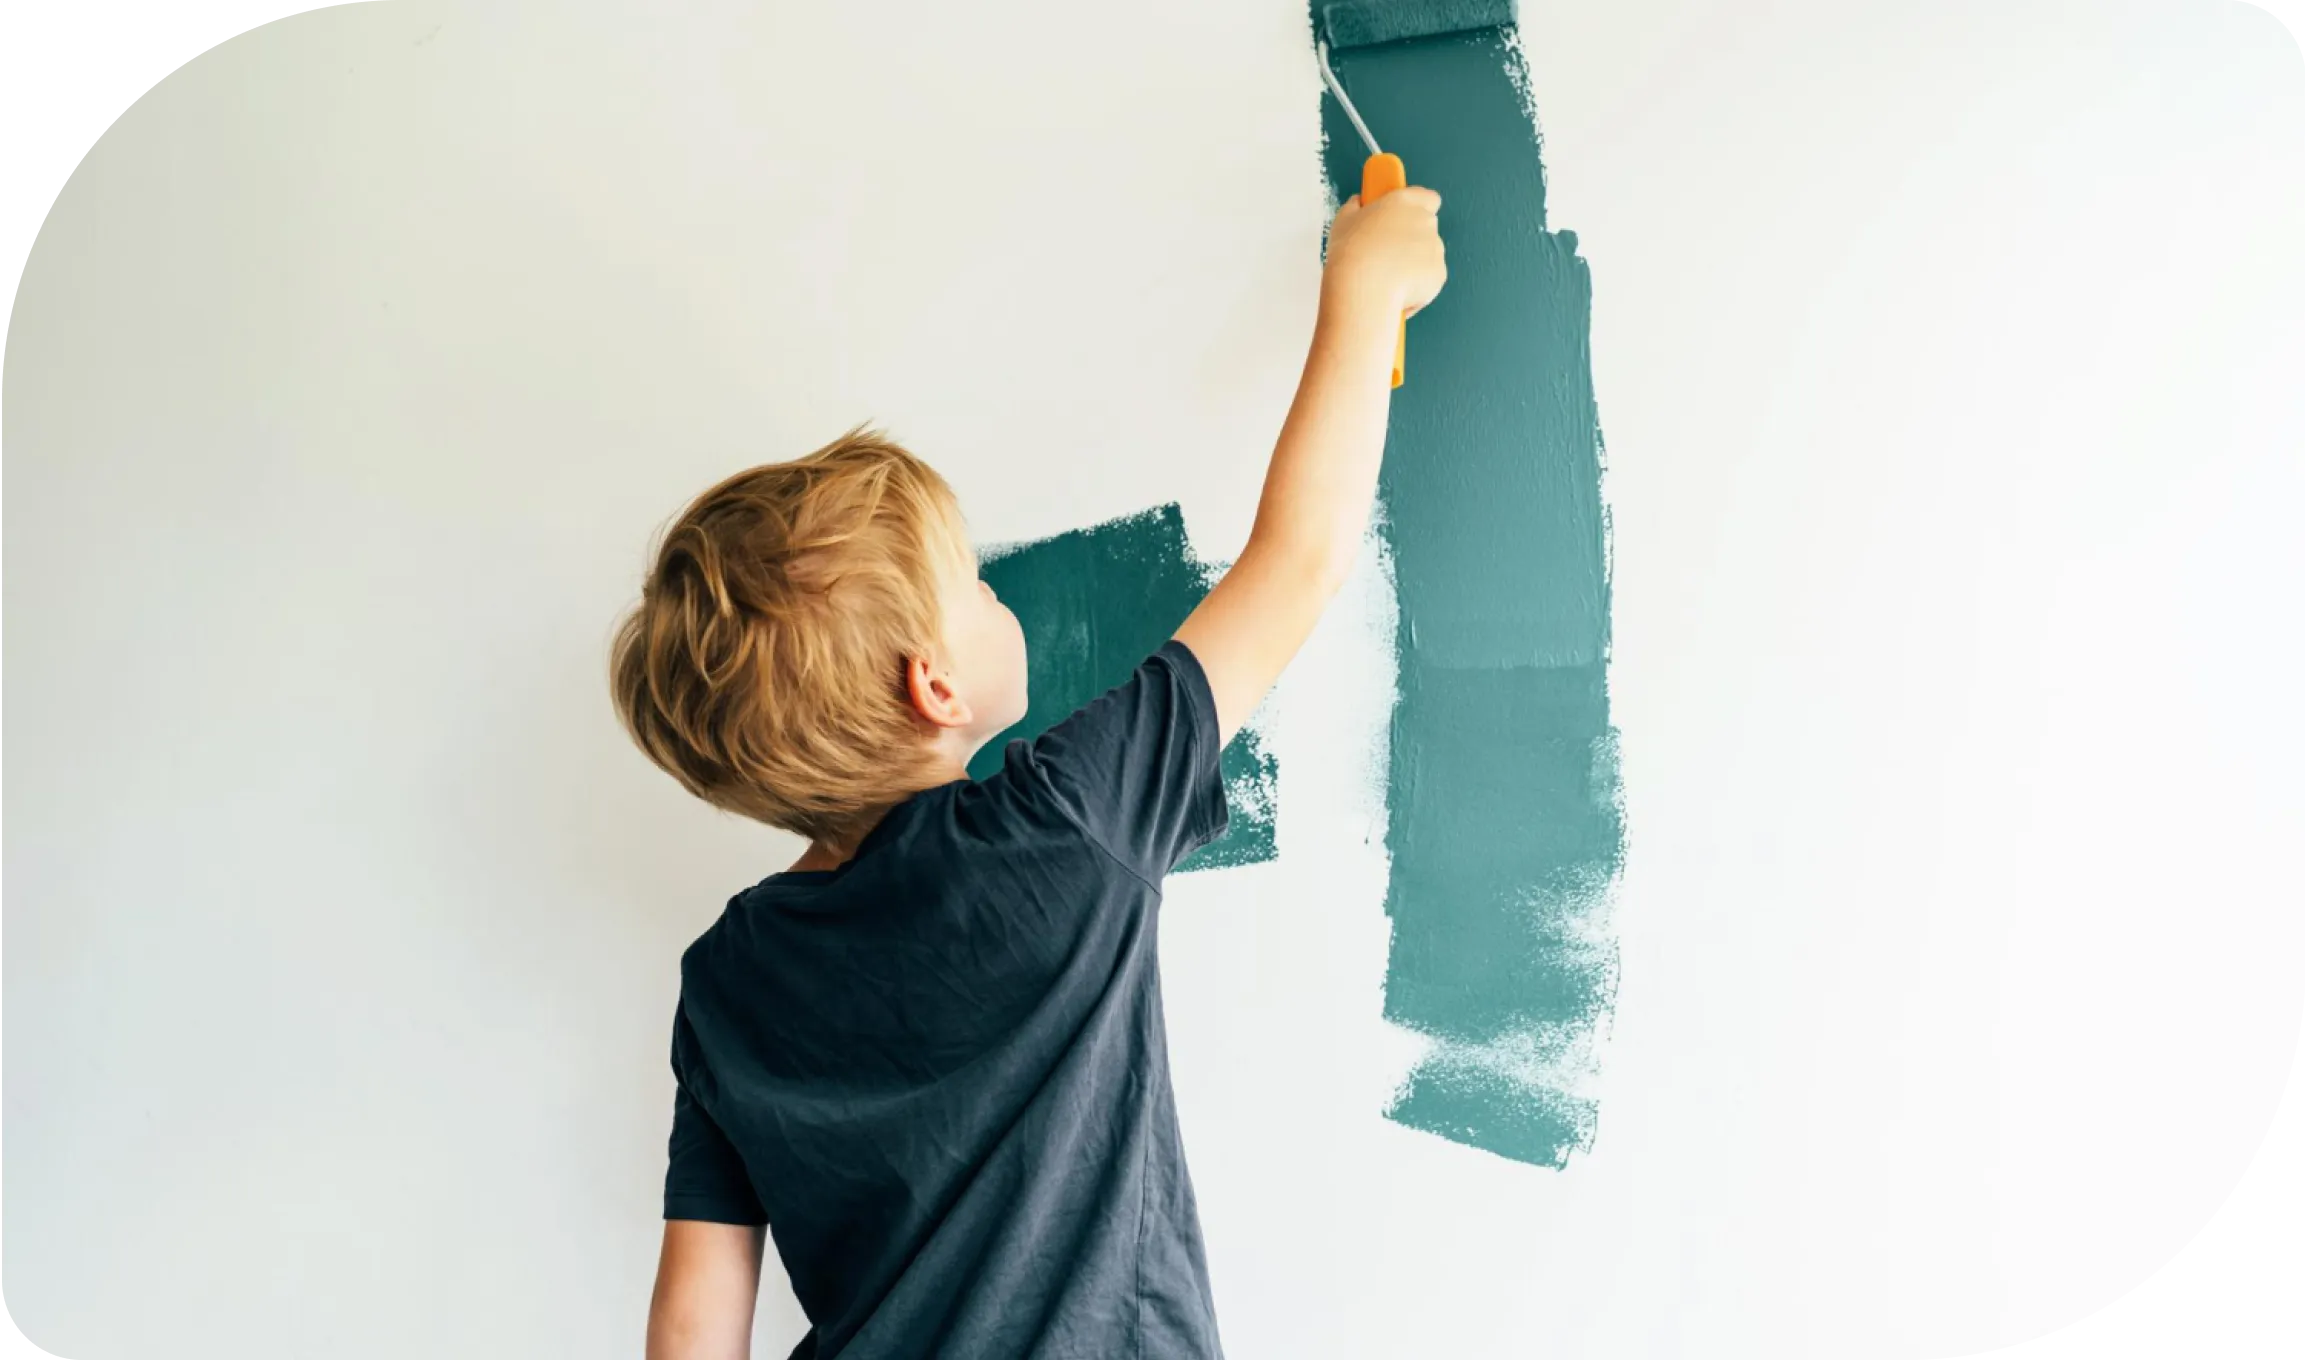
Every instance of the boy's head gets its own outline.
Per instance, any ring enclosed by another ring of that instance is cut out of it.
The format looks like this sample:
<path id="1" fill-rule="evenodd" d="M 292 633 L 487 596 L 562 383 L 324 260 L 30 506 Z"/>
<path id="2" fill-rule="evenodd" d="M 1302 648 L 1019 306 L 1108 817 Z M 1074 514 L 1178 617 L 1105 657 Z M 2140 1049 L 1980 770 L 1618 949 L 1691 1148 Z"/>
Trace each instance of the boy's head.
<path id="1" fill-rule="evenodd" d="M 620 717 L 642 750 L 690 791 L 714 805 L 849 850 L 883 809 L 918 791 L 962 776 L 969 756 L 1026 712 L 1025 648 L 1018 621 L 981 581 L 956 500 L 937 472 L 876 432 L 860 427 L 801 459 L 751 468 L 702 493 L 665 531 L 637 606 L 619 627 L 612 647 L 611 682 Z"/>

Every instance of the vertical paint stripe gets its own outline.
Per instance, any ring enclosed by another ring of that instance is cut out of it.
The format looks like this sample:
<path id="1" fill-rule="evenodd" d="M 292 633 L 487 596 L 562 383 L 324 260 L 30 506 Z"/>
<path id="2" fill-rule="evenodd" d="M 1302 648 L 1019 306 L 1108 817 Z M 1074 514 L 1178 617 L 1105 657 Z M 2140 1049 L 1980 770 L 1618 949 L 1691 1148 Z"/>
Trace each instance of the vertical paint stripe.
<path id="1" fill-rule="evenodd" d="M 1394 1121 L 1517 1160 L 1556 1167 L 1593 1142 L 1597 1113 L 1590 1082 L 1614 1000 L 1618 950 L 1604 910 L 1624 855 L 1621 804 L 1605 672 L 1609 641 L 1608 540 L 1601 490 L 1602 451 L 1589 362 L 1590 276 L 1571 233 L 1546 230 L 1544 176 L 1518 41 L 1495 28 L 1331 53 L 1341 81 L 1384 148 L 1404 157 L 1410 181 L 1439 191 L 1451 280 L 1435 303 L 1410 322 L 1405 385 L 1394 394 L 1379 529 L 1396 580 L 1398 685 L 1387 779 L 1390 943 L 1384 1016 L 1433 1041 L 1386 1111 Z M 1324 169 L 1338 199 L 1357 191 L 1365 151 L 1338 104 L 1323 93 Z"/>

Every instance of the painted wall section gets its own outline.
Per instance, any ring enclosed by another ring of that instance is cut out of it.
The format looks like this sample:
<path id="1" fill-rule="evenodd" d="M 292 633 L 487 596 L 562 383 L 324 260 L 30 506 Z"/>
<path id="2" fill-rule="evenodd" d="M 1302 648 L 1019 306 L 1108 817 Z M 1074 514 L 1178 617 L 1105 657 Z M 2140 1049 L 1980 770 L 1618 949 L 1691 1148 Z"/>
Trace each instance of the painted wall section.
<path id="1" fill-rule="evenodd" d="M 1625 846 L 1606 678 L 1610 602 L 1607 522 L 1601 496 L 1602 450 L 1589 362 L 1590 276 L 1572 233 L 1546 230 L 1544 177 L 1522 53 L 1503 30 L 1488 29 L 1331 54 L 1340 79 L 1383 147 L 1404 157 L 1410 181 L 1439 191 L 1451 279 L 1440 298 L 1410 322 L 1405 384 L 1394 393 L 1379 530 L 1396 578 L 1398 683 L 1387 780 L 1390 944 L 1384 1016 L 1433 1041 L 1387 1109 L 1396 1122 L 1523 1162 L 1558 1167 L 1592 1143 L 1598 1115 L 1590 1084 L 1614 1000 L 1618 953 L 1605 911 Z M 1323 91 L 1324 169 L 1338 199 L 1357 191 L 1365 150 L 1338 105 Z"/>
<path id="2" fill-rule="evenodd" d="M 999 770 L 1003 745 L 1013 737 L 1034 737 L 1127 677 L 1168 639 L 1211 587 L 1216 573 L 1192 555 L 1179 506 L 1170 504 L 1040 541 L 989 546 L 982 554 L 981 575 L 1020 619 L 1027 643 L 1029 702 L 1025 718 L 979 751 L 968 773 L 982 779 Z M 1254 727 L 1244 726 L 1227 746 L 1221 760 L 1230 814 L 1227 833 L 1181 862 L 1178 872 L 1249 864 L 1274 859 L 1277 766 Z"/>

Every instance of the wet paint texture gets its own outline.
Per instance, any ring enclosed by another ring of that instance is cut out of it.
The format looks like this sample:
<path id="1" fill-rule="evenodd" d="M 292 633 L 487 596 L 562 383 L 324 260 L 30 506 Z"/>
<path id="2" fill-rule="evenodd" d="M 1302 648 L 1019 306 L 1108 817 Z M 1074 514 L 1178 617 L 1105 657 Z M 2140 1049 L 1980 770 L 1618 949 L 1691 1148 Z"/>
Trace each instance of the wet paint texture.
<path id="1" fill-rule="evenodd" d="M 968 773 L 982 779 L 998 770 L 1007 740 L 1037 735 L 1123 680 L 1170 637 L 1213 584 L 1214 573 L 1192 555 L 1179 507 L 1173 504 L 1036 542 L 991 546 L 982 554 L 981 575 L 1019 618 L 1027 641 L 1029 701 L 1026 717 L 977 753 Z M 1274 859 L 1277 766 L 1254 727 L 1243 727 L 1220 757 L 1231 821 L 1225 834 L 1182 862 L 1177 872 L 1242 865 Z"/>
<path id="2" fill-rule="evenodd" d="M 1590 276 L 1572 233 L 1545 230 L 1543 173 L 1521 57 L 1498 28 L 1333 53 L 1340 79 L 1385 148 L 1404 157 L 1410 181 L 1439 191 L 1451 279 L 1438 300 L 1409 323 L 1405 385 L 1394 393 L 1380 519 L 1398 593 L 1398 685 L 1387 773 L 1390 943 L 1384 1015 L 1433 1041 L 1387 1110 L 1395 1121 L 1512 1159 L 1555 1167 L 1591 1145 L 1598 1113 L 1589 1089 L 1615 995 L 1618 953 L 1605 908 L 1624 853 L 1621 802 L 1605 675 L 1609 638 L 1608 540 L 1600 487 L 1602 451 L 1589 362 Z M 1338 199 L 1357 191 L 1365 151 L 1338 105 L 1324 93 L 1325 171 Z"/>

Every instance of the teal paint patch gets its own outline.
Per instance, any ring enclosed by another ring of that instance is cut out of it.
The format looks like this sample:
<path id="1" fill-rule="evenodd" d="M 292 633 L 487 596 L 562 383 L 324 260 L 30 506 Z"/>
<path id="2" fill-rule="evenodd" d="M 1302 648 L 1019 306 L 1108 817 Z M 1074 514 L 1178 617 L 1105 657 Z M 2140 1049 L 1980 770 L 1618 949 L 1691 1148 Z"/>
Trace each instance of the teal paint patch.
<path id="1" fill-rule="evenodd" d="M 969 776 L 983 779 L 999 769 L 1007 740 L 1037 735 L 1120 682 L 1173 634 L 1213 584 L 1216 573 L 1191 553 L 1179 506 L 1173 504 L 1036 542 L 990 546 L 981 555 L 981 575 L 1020 619 L 1027 642 L 1029 702 L 1026 717 L 980 750 L 970 764 Z M 1231 819 L 1226 834 L 1180 863 L 1178 873 L 1269 861 L 1276 856 L 1277 765 L 1254 728 L 1242 727 L 1220 757 Z"/>
<path id="2" fill-rule="evenodd" d="M 1397 1122 L 1520 1161 L 1557 1168 L 1592 1144 L 1598 1117 L 1589 1086 L 1614 1002 L 1619 954 L 1604 911 L 1625 852 L 1622 807 L 1606 682 L 1610 608 L 1608 527 L 1600 487 L 1603 455 L 1589 357 L 1591 278 L 1571 233 L 1546 230 L 1544 177 L 1521 55 L 1502 30 L 1494 28 L 1331 53 L 1342 84 L 1387 150 L 1403 156 L 1410 181 L 1439 191 L 1451 282 L 1409 325 L 1405 383 L 1393 396 L 1380 525 L 1398 591 L 1398 692 L 1390 729 L 1387 1019 L 1433 1041 L 1386 1111 Z M 1365 151 L 1337 103 L 1323 92 L 1324 170 L 1338 199 L 1357 191 Z"/>

